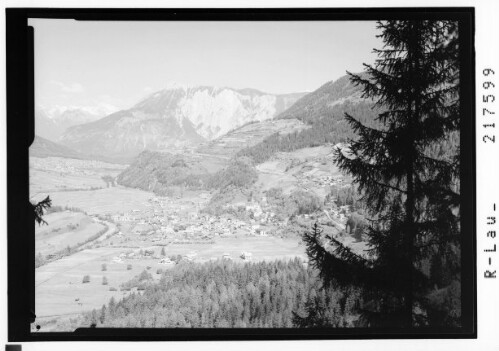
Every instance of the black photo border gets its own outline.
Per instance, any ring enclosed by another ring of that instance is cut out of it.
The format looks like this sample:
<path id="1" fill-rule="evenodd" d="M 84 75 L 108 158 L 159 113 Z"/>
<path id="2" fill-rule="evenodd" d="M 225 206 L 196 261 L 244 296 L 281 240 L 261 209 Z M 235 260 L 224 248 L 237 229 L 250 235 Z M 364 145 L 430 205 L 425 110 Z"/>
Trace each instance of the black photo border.
<path id="1" fill-rule="evenodd" d="M 8 338 L 9 342 L 34 341 L 133 341 L 272 340 L 343 339 L 460 339 L 477 337 L 476 266 L 476 198 L 475 131 L 475 75 L 474 26 L 475 12 L 473 7 L 420 7 L 418 8 L 270 8 L 248 9 L 231 8 L 217 9 L 177 9 L 129 8 L 125 9 L 95 8 L 6 8 L 7 140 L 7 170 L 8 320 Z M 29 208 L 29 148 L 34 138 L 34 101 L 33 28 L 28 27 L 28 18 L 40 18 L 115 21 L 326 21 L 406 19 L 446 19 L 459 21 L 460 61 L 461 156 L 461 203 L 462 311 L 463 325 L 459 328 L 420 328 L 408 330 L 365 328 L 312 329 L 182 329 L 128 329 L 82 328 L 72 332 L 31 332 L 30 324 L 35 321 L 34 219 Z"/>

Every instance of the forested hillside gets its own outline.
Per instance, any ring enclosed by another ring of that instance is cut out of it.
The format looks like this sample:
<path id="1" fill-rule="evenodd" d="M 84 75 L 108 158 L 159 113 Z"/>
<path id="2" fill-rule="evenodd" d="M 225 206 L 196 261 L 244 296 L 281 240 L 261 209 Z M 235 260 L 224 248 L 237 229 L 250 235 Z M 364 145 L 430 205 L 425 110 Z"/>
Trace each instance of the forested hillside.
<path id="1" fill-rule="evenodd" d="M 232 160 L 226 167 L 215 173 L 210 173 L 197 161 L 185 156 L 158 152 L 143 151 L 132 165 L 131 165 L 116 178 L 119 184 L 126 186 L 154 192 L 160 195 L 172 195 L 172 192 L 177 188 L 196 190 L 203 189 L 208 190 L 210 189 L 221 190 L 231 187 L 246 189 L 254 183 L 258 176 L 254 167 L 249 159 L 242 157 Z"/>
<path id="2" fill-rule="evenodd" d="M 350 82 L 350 78 L 346 75 L 334 81 L 329 81 L 314 91 L 302 97 L 286 110 L 281 113 L 278 117 L 287 119 L 292 118 L 296 118 L 310 124 L 320 116 L 328 113 L 329 109 L 335 105 L 339 105 L 347 101 L 355 103 L 363 101 L 360 89 Z M 365 76 L 362 72 L 361 76 Z"/>
<path id="3" fill-rule="evenodd" d="M 207 187 L 211 189 L 217 189 L 217 191 L 203 210 L 203 212 L 213 215 L 220 215 L 224 213 L 230 212 L 234 209 L 227 209 L 226 205 L 237 198 L 245 198 L 249 197 L 251 186 L 258 180 L 258 174 L 250 159 L 242 156 L 241 158 L 233 159 L 226 168 L 210 176 L 207 182 Z M 242 214 L 233 213 L 237 218 Z"/>
<path id="4" fill-rule="evenodd" d="M 175 187 L 183 187 L 197 189 L 202 188 L 208 179 L 208 172 L 199 163 L 186 161 L 186 158 L 181 156 L 167 153 L 143 151 L 130 166 L 117 177 L 117 181 L 119 184 L 134 188 L 150 191 L 163 195 L 165 195 Z"/>
<path id="5" fill-rule="evenodd" d="M 292 107 L 282 113 L 278 118 L 285 119 L 297 119 L 312 127 L 307 129 L 287 135 L 273 134 L 257 145 L 242 150 L 236 155 L 251 157 L 256 164 L 264 162 L 277 152 L 288 152 L 302 148 L 318 146 L 330 143 L 334 144 L 347 141 L 350 137 L 354 139 L 355 135 L 345 119 L 345 113 L 361 116 L 362 122 L 371 125 L 376 123 L 375 119 L 377 112 L 371 101 L 362 99 L 359 89 L 353 86 L 345 76 L 333 82 L 328 83 L 297 101 Z"/>
<path id="6" fill-rule="evenodd" d="M 216 261 L 203 264 L 182 263 L 170 270 L 164 272 L 159 283 L 151 283 L 145 286 L 143 293 L 135 293 L 118 301 L 112 300 L 99 311 L 94 311 L 86 316 L 86 324 L 94 323 L 98 327 L 150 327 L 155 328 L 188 327 L 209 328 L 260 327 L 285 328 L 294 326 L 307 316 L 310 326 L 316 318 L 323 325 L 334 327 L 353 326 L 357 309 L 360 303 L 357 293 L 349 289 L 331 289 L 326 292 L 322 289 L 314 271 L 306 268 L 300 259 L 285 262 L 280 261 L 239 264 L 228 261 Z M 322 309 L 319 316 L 312 313 L 318 306 Z"/>

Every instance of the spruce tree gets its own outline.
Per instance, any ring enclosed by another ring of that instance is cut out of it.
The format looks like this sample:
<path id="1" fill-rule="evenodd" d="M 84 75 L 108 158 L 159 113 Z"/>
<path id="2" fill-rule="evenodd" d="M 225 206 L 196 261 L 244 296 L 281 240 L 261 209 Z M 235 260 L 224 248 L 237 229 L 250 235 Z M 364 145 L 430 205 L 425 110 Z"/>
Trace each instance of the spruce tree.
<path id="1" fill-rule="evenodd" d="M 50 198 L 48 195 L 45 199 L 35 204 L 29 202 L 29 205 L 35 221 L 40 225 L 41 224 L 47 224 L 47 223 L 44 219 L 43 221 L 43 216 L 47 210 L 51 207 L 52 203 Z"/>
<path id="2" fill-rule="evenodd" d="M 374 65 L 365 65 L 365 74 L 357 75 L 349 73 L 352 83 L 362 88 L 364 98 L 371 99 L 380 112 L 372 123 L 363 123 L 349 114 L 344 115 L 357 137 L 348 141 L 346 148 L 336 150 L 336 162 L 341 170 L 351 175 L 365 205 L 369 221 L 366 231 L 369 246 L 368 257 L 360 256 L 333 238 L 327 236 L 327 244 L 317 227 L 304 236 L 311 263 L 318 268 L 326 284 L 335 283 L 362 286 L 365 294 L 363 316 L 366 325 L 410 327 L 433 324 L 428 314 L 415 312 L 429 309 L 427 299 L 433 278 L 424 270 L 425 263 L 437 256 L 448 255 L 453 274 L 458 279 L 460 269 L 458 257 L 459 245 L 459 145 L 448 140 L 456 140 L 459 124 L 459 81 L 457 24 L 449 21 L 407 20 L 377 22 L 385 47 L 374 51 L 379 55 Z"/>

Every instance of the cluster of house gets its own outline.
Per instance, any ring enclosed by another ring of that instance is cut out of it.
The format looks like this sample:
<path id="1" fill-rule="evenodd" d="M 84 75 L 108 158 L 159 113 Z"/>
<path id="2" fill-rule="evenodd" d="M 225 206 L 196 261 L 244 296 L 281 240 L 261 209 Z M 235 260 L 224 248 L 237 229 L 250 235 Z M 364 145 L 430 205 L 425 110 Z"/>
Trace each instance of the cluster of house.
<path id="1" fill-rule="evenodd" d="M 221 217 L 200 213 L 194 203 L 179 202 L 170 198 L 151 197 L 144 205 L 145 209 L 133 209 L 125 213 L 117 214 L 111 218 L 116 222 L 128 222 L 132 224 L 132 232 L 137 235 L 141 235 L 144 240 L 151 241 L 155 243 L 177 242 L 181 243 L 202 241 L 208 243 L 216 237 L 224 237 L 238 234 L 256 236 L 267 236 L 275 234 L 282 228 L 287 225 L 287 221 L 283 221 L 274 213 L 265 196 L 263 196 L 260 201 L 242 202 L 234 205 L 239 207 L 243 206 L 246 211 L 252 214 L 252 219 L 247 221 L 224 216 Z M 348 205 L 338 208 L 332 206 L 326 209 L 330 215 L 340 222 L 346 221 L 349 211 Z M 341 178 L 326 175 L 325 181 L 335 181 Z"/>
<path id="2" fill-rule="evenodd" d="M 342 187 L 346 187 L 350 186 L 341 174 L 335 175 L 323 175 L 318 177 L 309 174 L 305 174 L 302 178 L 299 178 L 299 183 L 305 191 L 310 187 L 322 187 L 331 186 Z"/>
<path id="3" fill-rule="evenodd" d="M 142 235 L 153 242 L 161 242 L 167 240 L 210 240 L 217 236 L 230 236 L 237 233 L 251 235 L 267 236 L 270 230 L 262 228 L 278 224 L 278 220 L 274 212 L 269 209 L 264 198 L 261 205 L 255 201 L 238 205 L 244 206 L 245 210 L 253 214 L 251 221 L 245 221 L 235 218 L 214 216 L 200 213 L 199 204 L 191 203 L 181 203 L 169 198 L 152 197 L 145 204 L 143 209 L 133 209 L 125 213 L 120 213 L 110 217 L 114 221 L 120 223 L 127 223 L 132 225 L 132 232 L 137 235 Z"/>
<path id="4" fill-rule="evenodd" d="M 250 252 L 246 252 L 242 251 L 239 257 L 240 258 L 243 260 L 248 261 L 252 259 L 252 253 Z M 225 260 L 231 260 L 233 259 L 231 254 L 227 253 L 225 253 L 222 255 L 222 259 Z"/>
<path id="5" fill-rule="evenodd" d="M 341 224 L 345 225 L 351 213 L 351 209 L 350 206 L 346 205 L 344 206 L 335 206 L 329 207 L 324 209 L 324 211 L 329 218 L 338 222 Z"/>
<path id="6" fill-rule="evenodd" d="M 113 257 L 112 261 L 115 263 L 124 263 L 124 260 L 129 259 L 149 258 L 153 258 L 155 259 L 159 258 L 157 254 L 156 254 L 154 250 L 144 249 L 146 250 L 138 249 L 140 250 L 135 250 L 121 253 L 117 256 Z"/>

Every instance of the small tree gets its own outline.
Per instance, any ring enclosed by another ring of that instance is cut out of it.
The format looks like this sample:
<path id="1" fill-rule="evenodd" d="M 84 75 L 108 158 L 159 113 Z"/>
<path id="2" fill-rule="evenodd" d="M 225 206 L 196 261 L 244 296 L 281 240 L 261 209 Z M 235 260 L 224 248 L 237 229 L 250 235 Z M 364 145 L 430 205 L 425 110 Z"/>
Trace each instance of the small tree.
<path id="1" fill-rule="evenodd" d="M 102 285 L 108 285 L 108 282 L 107 277 L 104 276 L 102 280 Z"/>
<path id="2" fill-rule="evenodd" d="M 89 325 L 93 328 L 95 328 L 97 324 L 98 320 L 98 315 L 96 310 L 94 309 L 93 309 L 90 316 L 90 321 L 91 325 Z"/>
<path id="3" fill-rule="evenodd" d="M 101 266 L 101 271 L 107 271 L 107 264 L 103 263 Z"/>
<path id="4" fill-rule="evenodd" d="M 100 178 L 105 182 L 107 187 L 113 187 L 115 184 L 115 178 L 111 176 L 107 175 L 103 176 Z"/>
<path id="5" fill-rule="evenodd" d="M 145 270 L 143 270 L 139 276 L 138 279 L 139 281 L 148 280 L 152 279 L 152 276 Z"/>
<path id="6" fill-rule="evenodd" d="M 127 265 L 127 270 L 132 270 L 132 265 L 130 264 Z"/>
<path id="7" fill-rule="evenodd" d="M 166 256 L 165 248 L 163 247 L 162 246 L 161 253 L 160 252 L 161 256 Z"/>
<path id="8" fill-rule="evenodd" d="M 89 283 L 90 281 L 90 277 L 89 275 L 85 275 L 83 278 L 82 283 Z"/>
<path id="9" fill-rule="evenodd" d="M 105 305 L 103 305 L 100 312 L 99 320 L 101 324 L 105 324 L 104 323 L 106 319 L 107 314 L 107 310 Z"/>

